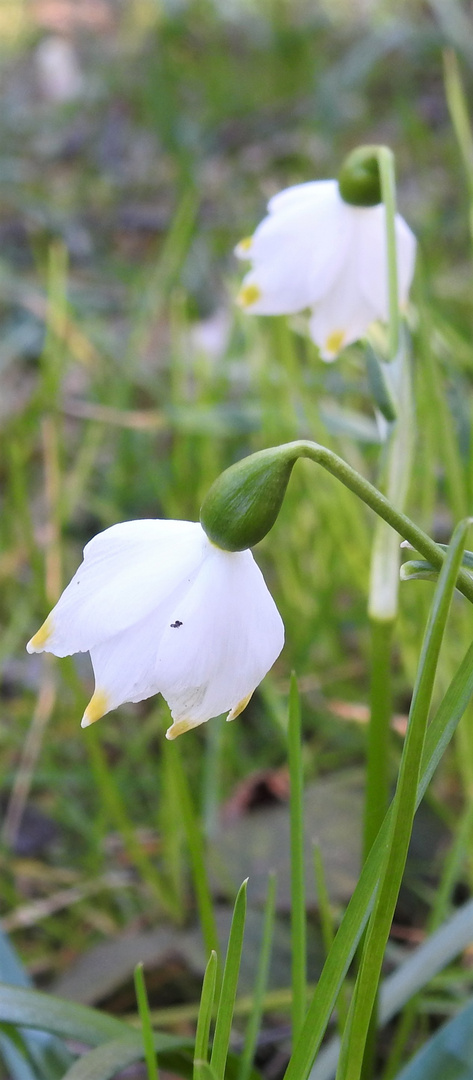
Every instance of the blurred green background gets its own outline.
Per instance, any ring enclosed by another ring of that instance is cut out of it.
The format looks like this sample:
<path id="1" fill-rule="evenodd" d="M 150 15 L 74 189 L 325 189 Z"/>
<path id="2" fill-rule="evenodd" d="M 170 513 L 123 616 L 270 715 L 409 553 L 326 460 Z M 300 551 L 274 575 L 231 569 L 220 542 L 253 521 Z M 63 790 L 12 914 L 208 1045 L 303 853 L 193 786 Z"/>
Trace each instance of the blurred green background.
<path id="1" fill-rule="evenodd" d="M 78 726 L 92 684 L 88 660 L 58 662 L 25 655 L 24 646 L 79 563 L 83 545 L 94 533 L 121 519 L 155 516 L 197 519 L 201 500 L 218 471 L 250 451 L 295 437 L 311 437 L 332 447 L 370 478 L 376 479 L 380 448 L 361 346 L 352 346 L 333 366 L 322 363 L 300 320 L 248 318 L 234 306 L 240 271 L 231 250 L 262 218 L 268 197 L 289 184 L 336 175 L 345 153 L 362 142 L 387 143 L 396 154 L 399 208 L 419 239 L 418 265 L 408 318 L 413 340 L 418 432 L 409 514 L 438 540 L 447 541 L 453 525 L 472 505 L 473 304 L 469 219 L 473 163 L 466 134 L 460 146 L 446 105 L 444 50 L 456 50 L 467 99 L 472 87 L 473 17 L 467 3 L 270 0 L 122 0 L 0 0 L 0 539 L 1 789 L 5 818 L 1 857 L 4 924 L 39 984 L 50 986 L 92 945 L 153 925 L 162 915 L 159 880 L 169 886 L 175 924 L 192 923 L 193 905 L 176 778 L 164 736 L 168 720 L 162 699 L 124 706 L 85 734 Z M 297 467 L 279 520 L 255 553 L 286 622 L 286 650 L 242 717 L 229 727 L 216 720 L 180 740 L 179 749 L 207 838 L 218 834 L 221 805 L 237 793 L 242 820 L 251 801 L 285 799 L 287 676 L 295 668 L 302 692 L 306 779 L 341 777 L 363 761 L 368 677 L 367 585 L 373 518 L 334 480 L 303 462 Z M 395 683 L 398 730 L 402 732 L 432 588 L 424 582 L 403 585 L 396 651 Z M 441 827 L 453 830 L 465 799 L 473 793 L 473 737 L 468 717 L 432 794 L 435 821 L 423 852 Z M 472 619 L 458 602 L 441 663 L 439 693 L 466 647 Z M 329 842 L 347 859 L 346 814 Z M 413 889 L 425 915 L 432 881 Z M 469 890 L 471 868 L 466 858 L 459 868 L 459 888 Z M 412 899 L 405 918 L 422 918 Z M 399 734 L 393 736 L 393 766 L 399 754 Z M 353 886 L 353 868 L 337 903 Z M 188 987 L 171 1001 L 196 996 Z M 223 872 L 216 893 L 225 897 Z"/>

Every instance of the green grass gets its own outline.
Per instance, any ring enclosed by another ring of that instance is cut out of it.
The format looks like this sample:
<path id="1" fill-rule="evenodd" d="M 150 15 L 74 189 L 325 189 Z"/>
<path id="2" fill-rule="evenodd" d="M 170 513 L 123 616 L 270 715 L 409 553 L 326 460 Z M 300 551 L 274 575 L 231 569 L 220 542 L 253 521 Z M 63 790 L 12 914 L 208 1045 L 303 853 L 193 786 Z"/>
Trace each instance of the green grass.
<path id="1" fill-rule="evenodd" d="M 42 101 L 35 89 L 32 56 L 42 30 L 26 19 L 0 47 L 1 135 L 0 284 L 0 744 L 3 766 L 0 792 L 9 808 L 1 857 L 3 911 L 8 920 L 32 900 L 46 900 L 45 912 L 23 928 L 13 917 L 11 938 L 26 966 L 47 986 L 93 945 L 135 926 L 149 928 L 165 917 L 176 927 L 195 923 L 199 911 L 208 948 L 217 942 L 204 869 L 199 871 L 223 801 L 255 770 L 285 766 L 290 672 L 299 678 L 304 781 L 364 761 L 365 729 L 336 715 L 335 702 L 353 709 L 369 699 L 370 640 L 366 609 L 374 518 L 354 495 L 307 461 L 297 465 L 277 523 L 255 552 L 286 624 L 285 652 L 242 716 L 232 725 L 210 724 L 181 738 L 178 771 L 163 737 L 169 720 L 162 698 L 124 706 L 85 734 L 78 727 L 92 682 L 87 660 L 50 662 L 25 655 L 24 646 L 79 563 L 83 546 L 94 533 L 120 520 L 151 516 L 197 519 L 202 498 L 219 472 L 242 456 L 272 444 L 304 437 L 323 443 L 376 483 L 380 446 L 354 437 L 348 410 L 369 421 L 373 413 L 362 346 L 351 346 L 335 365 L 323 365 L 297 320 L 248 318 L 234 306 L 240 271 L 231 249 L 262 217 L 268 196 L 291 183 L 335 175 L 344 154 L 359 143 L 388 143 L 396 157 L 399 207 L 419 238 L 420 252 L 409 318 L 413 343 L 417 436 L 407 513 L 432 536 L 447 543 L 456 523 L 473 509 L 473 371 L 470 234 L 471 168 L 462 102 L 472 97 L 472 60 L 457 33 L 452 0 L 440 25 L 433 5 L 385 3 L 355 14 L 350 6 L 267 0 L 233 5 L 226 16 L 209 0 L 166 6 L 150 0 L 115 6 L 108 32 L 76 31 L 78 56 L 88 81 L 82 101 L 59 105 Z M 439 885 L 444 919 L 456 890 L 470 892 L 473 881 L 468 845 L 473 778 L 471 712 L 464 717 L 433 786 L 432 801 L 452 829 L 452 852 L 430 882 L 434 896 L 421 925 L 437 925 L 435 890 Z M 395 712 L 407 714 L 433 591 L 431 582 L 402 584 L 392 677 Z M 473 622 L 467 601 L 455 596 L 432 694 L 437 708 L 469 643 Z M 55 842 L 27 857 L 10 848 L 26 800 L 58 824 Z M 399 1068 L 428 1032 L 422 993 L 399 1055 Z M 54 909 L 58 892 L 104 878 L 103 889 Z M 443 50 L 456 47 L 458 71 L 448 58 L 450 117 L 443 82 Z M 392 736 L 387 772 L 394 784 L 400 755 L 399 737 Z M 120 888 L 106 883 L 116 868 L 128 876 Z M 380 1041 L 381 1062 L 389 1061 L 389 1037 Z M 216 1071 L 223 1073 L 227 1033 Z"/>

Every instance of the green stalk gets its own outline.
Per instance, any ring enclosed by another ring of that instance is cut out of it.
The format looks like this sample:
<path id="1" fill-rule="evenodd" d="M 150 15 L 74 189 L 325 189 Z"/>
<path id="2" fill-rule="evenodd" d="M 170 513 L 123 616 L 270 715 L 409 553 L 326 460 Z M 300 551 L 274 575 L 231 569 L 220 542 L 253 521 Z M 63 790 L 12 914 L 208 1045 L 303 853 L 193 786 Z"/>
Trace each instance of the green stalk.
<path id="1" fill-rule="evenodd" d="M 444 51 L 443 57 L 444 63 L 444 77 L 446 97 L 449 111 L 462 158 L 469 191 L 469 218 L 470 236 L 473 241 L 473 140 L 466 96 L 456 55 L 453 49 L 449 48 Z"/>
<path id="2" fill-rule="evenodd" d="M 279 449 L 292 450 L 295 457 L 306 457 L 324 468 L 355 494 L 380 517 L 405 539 L 433 565 L 436 569 L 440 570 L 445 559 L 445 552 L 430 537 L 402 512 L 396 509 L 385 496 L 360 474 L 333 452 L 319 444 L 303 440 L 298 440 Z M 463 595 L 473 603 L 473 580 L 470 574 L 461 568 L 458 573 L 456 586 Z"/>
<path id="3" fill-rule="evenodd" d="M 306 957 L 306 919 L 303 809 L 303 777 L 301 743 L 301 724 L 300 703 L 296 679 L 292 673 L 290 687 L 289 706 L 288 745 L 290 781 L 290 851 L 291 873 L 291 954 L 293 995 L 292 1014 L 292 1031 L 294 1044 L 298 1038 L 303 1024 L 306 1007 L 307 962 Z"/>
<path id="4" fill-rule="evenodd" d="M 378 833 L 388 805 L 389 797 L 389 770 L 388 747 L 392 706 L 391 677 L 391 650 L 394 621 L 383 622 L 371 619 L 371 655 L 370 720 L 368 734 L 363 833 L 363 860 L 365 860 Z"/>
<path id="5" fill-rule="evenodd" d="M 395 359 L 398 348 L 400 336 L 400 325 L 398 283 L 396 242 L 395 228 L 396 198 L 394 156 L 391 150 L 385 146 L 379 146 L 377 150 L 379 172 L 380 176 L 382 201 L 385 207 L 387 260 L 388 300 L 389 356 L 391 361 Z"/>
<path id="6" fill-rule="evenodd" d="M 214 1003 L 218 962 L 216 952 L 212 951 L 209 957 L 204 976 L 196 1030 L 194 1063 L 193 1072 L 193 1080 L 202 1080 L 202 1065 L 208 1063 L 208 1050 L 210 1026 Z"/>
<path id="7" fill-rule="evenodd" d="M 241 1055 L 237 1080 L 249 1080 L 255 1053 L 257 1039 L 261 1024 L 268 978 L 275 917 L 276 887 L 276 879 L 273 873 L 269 875 L 267 900 L 265 910 L 259 961 L 252 1001 L 252 1006 L 245 1034 L 245 1039 L 243 1051 Z"/>
<path id="8" fill-rule="evenodd" d="M 134 971 L 134 982 L 139 1014 L 141 1022 L 144 1052 L 148 1076 L 148 1080 L 159 1080 L 158 1068 L 154 1040 L 154 1035 L 151 1022 L 148 999 L 146 989 L 143 971 L 143 964 L 139 962 Z"/>
<path id="9" fill-rule="evenodd" d="M 380 883 L 368 929 L 361 962 L 342 1043 L 337 1080 L 359 1080 L 361 1072 L 373 1006 L 376 998 L 382 962 L 406 861 L 416 804 L 416 793 L 419 780 L 423 747 L 439 654 L 455 585 L 456 575 L 461 562 L 469 522 L 468 518 L 457 525 L 438 583 L 425 635 L 411 707 L 408 730 L 402 756 L 397 787 L 382 866 Z"/>
<path id="10" fill-rule="evenodd" d="M 224 1080 L 226 1063 L 228 1053 L 241 956 L 246 915 L 246 901 L 247 879 L 241 886 L 236 898 L 230 932 L 219 1000 L 210 1065 L 218 1080 Z"/>
<path id="11" fill-rule="evenodd" d="M 306 1080 L 324 1035 L 341 988 L 367 921 L 374 901 L 393 817 L 393 807 L 391 806 L 361 872 L 359 880 L 345 911 L 331 950 L 321 974 L 308 1009 L 301 1035 L 293 1052 L 285 1076 L 285 1080 Z M 427 730 L 416 797 L 416 810 L 473 694 L 473 643 L 467 651 L 438 709 Z"/>
<path id="12" fill-rule="evenodd" d="M 176 917 L 174 897 L 166 882 L 154 866 L 136 836 L 134 825 L 130 820 L 122 800 L 114 777 L 109 768 L 96 729 L 92 727 L 87 730 L 86 745 L 97 788 L 100 793 L 111 822 L 119 831 L 131 863 L 135 865 L 149 889 L 165 912 L 172 918 Z"/>
<path id="13" fill-rule="evenodd" d="M 208 878 L 205 857 L 205 847 L 200 823 L 195 811 L 187 778 L 182 765 L 179 748 L 173 744 L 173 752 L 170 767 L 174 769 L 174 774 L 189 851 L 193 881 L 202 932 L 207 953 L 218 952 L 218 936 L 212 898 Z"/>

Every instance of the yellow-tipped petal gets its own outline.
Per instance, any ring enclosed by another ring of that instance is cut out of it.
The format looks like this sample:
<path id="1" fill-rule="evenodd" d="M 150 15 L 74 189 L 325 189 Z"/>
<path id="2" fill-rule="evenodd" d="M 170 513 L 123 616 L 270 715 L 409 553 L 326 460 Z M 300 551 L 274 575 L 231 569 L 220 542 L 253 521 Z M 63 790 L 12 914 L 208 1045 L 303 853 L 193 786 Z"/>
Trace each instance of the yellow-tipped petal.
<path id="1" fill-rule="evenodd" d="M 262 294 L 260 288 L 254 283 L 242 287 L 237 297 L 237 302 L 243 307 L 248 307 L 254 304 L 261 298 Z"/>
<path id="2" fill-rule="evenodd" d="M 244 710 L 248 704 L 253 694 L 253 690 L 252 692 L 239 702 L 229 713 L 226 718 L 227 721 L 231 721 L 238 717 Z"/>
<path id="3" fill-rule="evenodd" d="M 166 738 L 171 741 L 196 726 L 195 722 L 185 719 L 178 721 L 174 722 L 171 727 L 170 726 L 166 732 Z"/>
<path id="4" fill-rule="evenodd" d="M 237 245 L 236 250 L 235 248 L 237 254 L 243 256 L 248 254 L 251 249 L 253 244 L 253 239 L 251 235 L 242 239 Z"/>
<path id="5" fill-rule="evenodd" d="M 30 653 L 40 652 L 44 650 L 53 633 L 53 624 L 51 615 L 48 615 L 48 617 L 34 636 L 29 641 L 26 646 L 27 651 Z"/>
<path id="6" fill-rule="evenodd" d="M 84 713 L 81 723 L 81 727 L 85 728 L 96 722 L 108 711 L 109 707 L 107 694 L 101 690 L 96 690 L 93 695 Z"/>
<path id="7" fill-rule="evenodd" d="M 328 355 L 336 356 L 342 349 L 345 339 L 345 331 L 341 330 L 337 330 L 331 332 L 326 339 L 324 350 Z"/>

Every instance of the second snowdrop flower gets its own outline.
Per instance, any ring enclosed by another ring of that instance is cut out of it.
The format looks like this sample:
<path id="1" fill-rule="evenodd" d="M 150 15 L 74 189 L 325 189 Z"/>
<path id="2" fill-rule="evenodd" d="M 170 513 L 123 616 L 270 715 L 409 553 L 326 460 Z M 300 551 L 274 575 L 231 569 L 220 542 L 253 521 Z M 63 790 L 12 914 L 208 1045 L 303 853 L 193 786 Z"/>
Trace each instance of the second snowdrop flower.
<path id="1" fill-rule="evenodd" d="M 251 237 L 241 242 L 236 249 L 237 257 L 251 261 L 252 267 L 243 281 L 237 302 L 249 313 L 268 315 L 291 314 L 310 309 L 310 334 L 325 361 L 333 361 L 344 347 L 364 336 L 372 321 L 388 319 L 388 296 L 385 206 L 381 203 L 379 177 L 371 172 L 363 186 L 352 187 L 345 167 L 337 180 L 313 181 L 288 188 L 270 199 L 268 213 Z M 406 304 L 414 270 L 416 242 L 413 234 L 400 214 L 395 215 L 399 304 L 401 308 Z"/>

